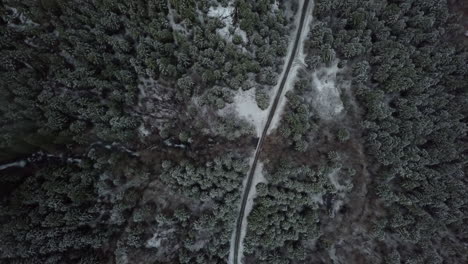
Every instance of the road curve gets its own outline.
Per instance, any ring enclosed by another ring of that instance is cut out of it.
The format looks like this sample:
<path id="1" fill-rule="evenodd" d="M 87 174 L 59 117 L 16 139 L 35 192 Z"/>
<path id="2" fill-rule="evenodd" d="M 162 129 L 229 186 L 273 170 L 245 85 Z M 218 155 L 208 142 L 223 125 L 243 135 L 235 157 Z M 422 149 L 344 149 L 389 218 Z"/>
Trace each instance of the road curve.
<path id="1" fill-rule="evenodd" d="M 253 179 L 259 156 L 270 125 L 274 116 L 281 96 L 296 55 L 298 50 L 299 43 L 303 29 L 304 21 L 305 21 L 310 0 L 304 0 L 300 19 L 293 48 L 288 60 L 285 72 L 282 79 L 275 96 L 274 101 L 270 110 L 267 121 L 264 127 L 260 138 L 258 142 L 253 161 L 248 176 L 241 203 L 241 207 L 239 213 L 236 224 L 234 243 L 233 264 L 240 264 L 239 254 L 242 226 L 248 197 L 252 187 Z"/>

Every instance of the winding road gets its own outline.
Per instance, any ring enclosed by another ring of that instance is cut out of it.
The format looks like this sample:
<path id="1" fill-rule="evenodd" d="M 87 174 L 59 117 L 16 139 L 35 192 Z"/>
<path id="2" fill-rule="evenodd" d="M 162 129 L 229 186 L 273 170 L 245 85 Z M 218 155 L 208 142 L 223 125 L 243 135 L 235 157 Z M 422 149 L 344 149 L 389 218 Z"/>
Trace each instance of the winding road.
<path id="1" fill-rule="evenodd" d="M 240 249 L 242 228 L 244 220 L 245 212 L 249 194 L 252 188 L 254 175 L 255 171 L 262 147 L 271 123 L 274 116 L 284 89 L 290 71 L 298 51 L 301 36 L 307 15 L 310 0 L 304 0 L 298 28 L 292 50 L 288 59 L 287 65 L 274 99 L 272 106 L 268 115 L 268 118 L 260 138 L 258 142 L 254 156 L 253 162 L 250 169 L 242 198 L 241 205 L 235 228 L 234 241 L 233 264 L 240 264 Z"/>

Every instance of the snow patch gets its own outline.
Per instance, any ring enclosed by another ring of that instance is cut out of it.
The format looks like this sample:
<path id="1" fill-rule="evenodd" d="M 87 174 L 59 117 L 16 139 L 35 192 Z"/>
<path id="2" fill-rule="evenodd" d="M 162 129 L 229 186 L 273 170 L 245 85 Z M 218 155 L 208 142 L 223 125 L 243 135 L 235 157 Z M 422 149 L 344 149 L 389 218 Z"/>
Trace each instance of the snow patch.
<path id="1" fill-rule="evenodd" d="M 240 35 L 244 43 L 247 43 L 248 42 L 247 33 L 243 30 L 239 29 L 241 28 L 236 28 L 235 33 L 236 34 Z"/>
<path id="2" fill-rule="evenodd" d="M 171 26 L 174 31 L 179 31 L 183 32 L 188 33 L 187 29 L 180 24 L 177 24 L 174 19 L 174 13 L 175 11 L 171 8 L 169 7 L 168 9 L 168 13 L 167 17 Z"/>
<path id="3" fill-rule="evenodd" d="M 335 201 L 332 207 L 331 218 L 334 218 L 344 203 L 343 200 L 338 200 L 336 201 Z"/>
<path id="4" fill-rule="evenodd" d="M 338 264 L 342 263 L 338 258 L 336 254 L 336 246 L 337 245 L 333 244 L 328 251 L 330 259 L 331 259 L 333 264 Z"/>
<path id="5" fill-rule="evenodd" d="M 242 220 L 240 240 L 239 255 L 239 259 L 243 259 L 243 242 L 247 232 L 247 224 L 248 226 L 247 220 L 248 216 L 253 208 L 254 200 L 257 196 L 256 185 L 259 183 L 268 183 L 263 173 L 263 163 L 258 161 L 253 177 L 252 183 L 252 187 L 249 192 L 245 209 L 244 217 Z M 235 230 L 231 238 L 230 247 L 229 259 L 228 263 L 234 264 L 233 260 L 235 252 L 234 253 L 235 235 Z M 245 190 L 247 179 L 246 177 L 243 182 L 243 193 Z M 251 159 L 251 166 L 253 162 L 253 156 Z"/>
<path id="6" fill-rule="evenodd" d="M 20 167 L 22 168 L 26 166 L 27 162 L 25 160 L 21 160 L 19 161 L 13 162 L 2 165 L 0 165 L 0 171 L 11 167 Z"/>
<path id="7" fill-rule="evenodd" d="M 217 33 L 225 39 L 229 41 L 232 41 L 232 35 L 229 31 L 229 28 L 235 27 L 233 25 L 233 14 L 235 9 L 230 2 L 229 6 L 225 7 L 221 6 L 214 7 L 210 7 L 208 13 L 208 17 L 213 17 L 218 18 L 225 23 L 224 27 L 216 30 Z M 234 33 L 235 34 L 237 34 L 241 36 L 244 42 L 247 42 L 248 40 L 246 32 L 242 30 L 238 27 L 236 27 Z"/>
<path id="8" fill-rule="evenodd" d="M 327 175 L 328 179 L 329 177 L 330 182 L 334 187 L 337 192 L 346 191 L 348 186 L 340 184 L 338 178 L 338 173 L 340 170 L 341 169 L 336 169 Z"/>
<path id="9" fill-rule="evenodd" d="M 82 159 L 78 158 L 67 158 L 67 162 L 70 163 L 80 164 L 82 163 Z"/>
<path id="10" fill-rule="evenodd" d="M 329 67 L 323 68 L 318 70 L 313 73 L 313 87 L 317 93 L 314 101 L 314 105 L 317 111 L 322 118 L 327 120 L 331 119 L 341 113 L 344 109 L 343 103 L 340 98 L 340 93 L 336 84 L 337 73 L 341 70 L 338 67 L 338 60 Z"/>
<path id="11" fill-rule="evenodd" d="M 216 17 L 218 18 L 225 23 L 224 27 L 216 30 L 218 34 L 222 36 L 224 38 L 230 40 L 231 36 L 230 35 L 229 28 L 233 26 L 233 20 L 232 15 L 234 11 L 234 7 L 232 6 L 225 7 L 219 6 L 215 7 L 210 7 L 209 9 L 208 16 L 211 17 Z"/>
<path id="12" fill-rule="evenodd" d="M 170 139 L 168 139 L 163 142 L 166 146 L 172 147 L 185 149 L 186 147 L 186 145 L 180 144 L 176 144 L 172 143 Z"/>
<path id="13" fill-rule="evenodd" d="M 272 10 L 274 11 L 278 11 L 279 9 L 279 4 L 277 0 L 275 0 L 273 4 L 272 5 Z"/>
<path id="14" fill-rule="evenodd" d="M 152 238 L 147 241 L 146 246 L 146 247 L 151 248 L 159 248 L 161 244 L 161 241 L 162 239 L 158 237 L 158 233 L 155 233 Z"/>
<path id="15" fill-rule="evenodd" d="M 316 204 L 323 204 L 323 193 L 316 193 L 310 196 L 312 202 Z"/>
<path id="16" fill-rule="evenodd" d="M 208 15 L 210 17 L 217 17 L 229 25 L 232 25 L 233 21 L 232 19 L 232 15 L 234 11 L 234 7 L 230 5 L 230 6 L 225 7 L 221 6 L 213 7 L 213 6 L 209 8 Z"/>
<path id="17" fill-rule="evenodd" d="M 7 9 L 13 12 L 12 16 L 13 18 L 17 18 L 20 20 L 20 24 L 14 24 L 10 22 L 8 22 L 7 26 L 17 29 L 23 29 L 28 26 L 39 26 L 39 24 L 33 21 L 22 13 L 20 13 L 17 9 L 12 7 L 6 6 L 6 10 Z"/>
<path id="18" fill-rule="evenodd" d="M 138 129 L 139 134 L 143 137 L 146 137 L 150 135 L 151 133 L 145 126 L 143 122 Z"/>
<path id="19" fill-rule="evenodd" d="M 260 137 L 268 116 L 269 108 L 265 110 L 261 110 L 258 106 L 255 99 L 255 89 L 253 88 L 246 91 L 241 90 L 235 95 L 233 104 L 229 104 L 223 109 L 218 111 L 219 114 L 223 116 L 227 113 L 235 111 L 240 118 L 246 119 L 249 123 L 253 125 L 255 129 L 257 137 Z"/>

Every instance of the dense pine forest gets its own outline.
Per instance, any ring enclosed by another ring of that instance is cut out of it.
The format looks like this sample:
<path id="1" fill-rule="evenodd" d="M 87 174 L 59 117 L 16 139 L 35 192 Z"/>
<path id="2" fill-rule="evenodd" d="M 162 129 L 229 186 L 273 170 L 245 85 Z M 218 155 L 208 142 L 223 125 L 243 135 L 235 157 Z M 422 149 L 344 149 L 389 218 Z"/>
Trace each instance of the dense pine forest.
<path id="1" fill-rule="evenodd" d="M 304 0 L 1 0 L 0 5 L 0 263 L 119 263 L 290 264 L 303 263 L 468 264 L 468 139 L 468 4 L 461 0 L 310 0 L 310 9 L 303 11 Z M 241 200 L 249 194 L 246 177 L 252 169 L 255 173 L 252 193 L 248 198 L 239 263 L 232 262 Z M 286 77 L 285 92 L 277 94 L 289 58 L 295 59 L 291 72 Z M 259 144 L 268 113 L 276 114 L 260 149 Z M 298 29 L 305 36 L 296 54 L 291 52 Z M 308 13 L 304 28 L 298 28 L 301 11 Z M 252 168 L 253 154 L 260 150 L 258 166 Z M 280 97 L 278 109 L 274 103 Z"/>

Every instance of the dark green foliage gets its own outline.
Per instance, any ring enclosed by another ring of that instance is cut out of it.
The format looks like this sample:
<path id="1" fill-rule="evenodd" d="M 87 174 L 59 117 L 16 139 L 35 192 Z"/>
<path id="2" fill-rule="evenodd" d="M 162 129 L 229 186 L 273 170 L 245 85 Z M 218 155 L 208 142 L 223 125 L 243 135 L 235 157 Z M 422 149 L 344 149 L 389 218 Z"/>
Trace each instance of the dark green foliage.
<path id="1" fill-rule="evenodd" d="M 147 179 L 143 173 L 128 169 L 118 172 L 106 171 L 97 167 L 116 166 L 122 160 L 129 162 L 125 155 L 100 152 L 99 156 L 103 158 L 107 156 L 109 161 L 90 159 L 82 160 L 79 166 L 58 163 L 39 169 L 34 175 L 21 179 L 16 179 L 15 184 L 18 186 L 2 199 L 0 219 L 2 223 L 1 232 L 1 239 L 2 248 L 0 259 L 4 261 L 21 259 L 25 261 L 31 261 L 45 263 L 85 263 L 92 260 L 102 262 L 109 258 L 109 254 L 113 254 L 112 249 L 113 240 L 130 235 L 131 231 L 124 229 L 128 224 L 128 217 L 137 205 L 139 200 L 137 192 L 145 186 Z M 134 247 L 144 247 L 141 239 Z M 2 174 L 2 186 L 6 179 Z"/>
<path id="2" fill-rule="evenodd" d="M 376 174 L 381 175 L 371 187 L 383 201 L 388 214 L 383 217 L 389 220 L 378 228 L 378 235 L 384 242 L 387 236 L 398 240 L 400 246 L 385 258 L 386 263 L 400 263 L 400 257 L 410 263 L 441 263 L 441 257 L 447 262 L 462 263 L 468 261 L 460 243 L 468 238 L 463 231 L 467 223 L 468 196 L 464 171 L 467 131 L 466 120 L 467 82 L 460 82 L 467 79 L 467 49 L 457 38 L 463 36 L 452 23 L 457 22 L 450 16 L 446 1 L 347 1 L 321 0 L 316 3 L 315 15 L 319 21 L 311 31 L 321 33 L 312 36 L 311 46 L 313 54 L 320 55 L 322 63 L 329 60 L 328 52 L 320 54 L 314 50 L 333 50 L 339 59 L 349 59 L 349 65 L 352 69 L 353 83 L 359 101 L 366 109 L 364 126 L 366 130 L 367 151 L 377 162 Z M 331 34 L 336 41 L 331 42 L 325 41 Z M 416 253 L 413 249 L 413 244 L 422 249 Z M 453 241 L 449 244 L 442 241 Z"/>
<path id="3" fill-rule="evenodd" d="M 269 92 L 265 89 L 261 89 L 257 88 L 255 91 L 255 97 L 258 107 L 263 110 L 267 109 L 270 103 L 270 97 Z"/>
<path id="4" fill-rule="evenodd" d="M 255 76 L 263 76 L 261 82 L 272 85 L 276 82 L 277 65 L 282 63 L 287 41 L 286 22 L 282 13 L 272 11 L 267 1 L 244 3 L 249 9 L 233 14 L 232 38 L 225 38 L 217 31 L 225 25 L 222 19 L 209 17 L 206 12 L 215 1 L 171 0 L 130 1 L 98 0 L 71 1 L 51 0 L 5 0 L 0 6 L 0 161 L 25 158 L 26 167 L 1 169 L 0 219 L 1 263 L 220 263 L 226 260 L 239 198 L 241 181 L 246 173 L 246 164 L 240 154 L 226 154 L 225 144 L 246 149 L 253 129 L 248 124 L 231 113 L 220 117 L 215 110 L 233 102 L 236 90 L 258 86 Z M 253 24 L 245 42 L 240 31 L 248 23 L 245 12 L 266 25 Z M 254 44 L 252 35 L 258 35 L 261 27 L 263 36 Z M 257 54 L 253 51 L 259 46 L 268 48 Z M 174 161 L 174 166 L 163 163 L 165 159 Z M 262 104 L 269 99 L 260 93 Z M 263 65 L 269 66 L 268 71 L 260 71 Z M 194 166 L 180 160 L 190 160 Z M 199 107 L 201 102 L 210 107 Z"/>
<path id="5" fill-rule="evenodd" d="M 242 180 L 248 171 L 248 163 L 232 154 L 227 155 L 208 162 L 203 166 L 196 166 L 187 160 L 181 162 L 177 165 L 169 161 L 164 161 L 162 179 L 176 193 L 181 197 L 185 197 L 200 202 L 199 208 L 191 212 L 176 210 L 175 215 L 177 222 L 181 223 L 184 228 L 177 233 L 183 248 L 179 252 L 178 259 L 180 263 L 219 263 L 227 259 L 230 245 L 230 238 L 232 234 L 237 214 L 237 209 L 240 198 Z M 196 245 L 202 243 L 202 246 Z"/>
<path id="6" fill-rule="evenodd" d="M 257 196 L 254 207 L 248 218 L 248 231 L 245 241 L 245 253 L 254 255 L 260 263 L 278 263 L 273 261 L 283 261 L 280 263 L 290 263 L 290 261 L 304 261 L 310 252 L 302 246 L 319 237 L 320 233 L 319 226 L 319 212 L 316 197 L 321 197 L 324 193 L 333 189 L 326 176 L 328 170 L 320 170 L 316 171 L 307 167 L 289 163 L 285 163 L 274 168 L 274 173 L 266 175 L 266 183 L 256 184 Z"/>
<path id="7" fill-rule="evenodd" d="M 286 93 L 287 103 L 286 107 L 279 130 L 281 134 L 295 150 L 303 152 L 308 148 L 308 142 L 307 135 L 314 129 L 314 125 L 312 113 L 313 112 L 312 105 L 306 101 L 304 96 L 307 89 L 309 88 L 306 79 L 295 82 L 294 91 L 290 91 Z"/>

